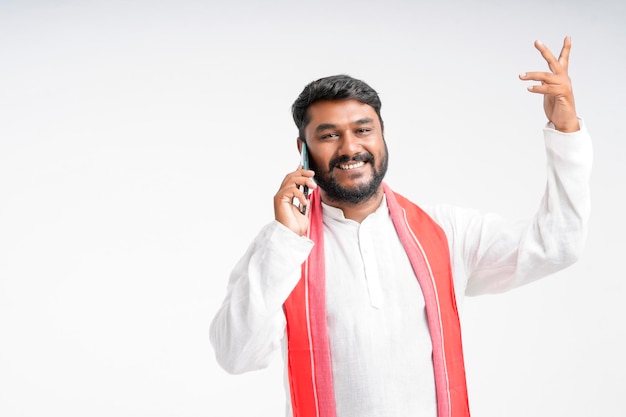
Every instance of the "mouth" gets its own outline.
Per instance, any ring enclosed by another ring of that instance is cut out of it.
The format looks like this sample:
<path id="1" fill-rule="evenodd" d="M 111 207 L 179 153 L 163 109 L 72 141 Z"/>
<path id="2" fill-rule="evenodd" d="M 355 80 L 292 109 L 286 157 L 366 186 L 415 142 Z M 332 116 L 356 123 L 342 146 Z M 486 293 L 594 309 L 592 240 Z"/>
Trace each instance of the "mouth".
<path id="1" fill-rule="evenodd" d="M 365 163 L 364 161 L 359 161 L 355 162 L 338 164 L 337 167 L 342 170 L 349 170 L 356 169 L 361 167 L 366 164 Z"/>

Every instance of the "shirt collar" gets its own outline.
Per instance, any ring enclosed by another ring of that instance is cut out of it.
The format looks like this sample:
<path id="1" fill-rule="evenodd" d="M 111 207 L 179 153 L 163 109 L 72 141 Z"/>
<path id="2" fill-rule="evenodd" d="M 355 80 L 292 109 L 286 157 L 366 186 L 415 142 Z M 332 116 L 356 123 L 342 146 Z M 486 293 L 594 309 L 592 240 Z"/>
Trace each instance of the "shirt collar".
<path id="1" fill-rule="evenodd" d="M 345 218 L 344 214 L 342 209 L 328 205 L 322 202 L 322 208 L 323 216 L 337 221 L 347 222 L 351 220 Z M 366 220 L 370 219 L 373 220 L 377 219 L 382 218 L 388 213 L 388 208 L 386 200 L 386 197 L 383 193 L 383 198 L 380 205 L 374 212 L 367 216 Z"/>

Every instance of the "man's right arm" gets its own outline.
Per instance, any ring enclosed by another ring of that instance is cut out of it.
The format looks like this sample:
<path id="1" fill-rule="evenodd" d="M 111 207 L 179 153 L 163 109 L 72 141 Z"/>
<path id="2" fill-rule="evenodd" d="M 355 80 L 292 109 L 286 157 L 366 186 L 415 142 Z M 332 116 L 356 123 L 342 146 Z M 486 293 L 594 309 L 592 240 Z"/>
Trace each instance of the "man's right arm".
<path id="1" fill-rule="evenodd" d="M 276 220 L 262 229 L 231 273 L 226 296 L 210 326 L 210 340 L 215 351 L 217 361 L 227 372 L 235 374 L 264 368 L 268 366 L 274 354 L 279 348 L 285 332 L 285 319 L 282 307 L 284 302 L 300 279 L 302 264 L 310 252 L 313 242 L 306 238 L 299 236 Z"/>

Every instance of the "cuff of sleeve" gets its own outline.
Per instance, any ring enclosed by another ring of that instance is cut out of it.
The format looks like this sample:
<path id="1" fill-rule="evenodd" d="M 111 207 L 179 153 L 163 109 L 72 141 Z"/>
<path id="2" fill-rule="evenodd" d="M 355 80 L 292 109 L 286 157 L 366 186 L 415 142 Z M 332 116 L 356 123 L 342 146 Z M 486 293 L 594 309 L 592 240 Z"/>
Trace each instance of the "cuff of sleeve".
<path id="1" fill-rule="evenodd" d="M 273 220 L 268 226 L 270 235 L 274 235 L 278 240 L 278 242 L 283 243 L 286 248 L 302 249 L 308 254 L 313 246 L 314 242 L 305 236 L 300 236 L 284 225 L 276 220 Z"/>
<path id="2" fill-rule="evenodd" d="M 278 274 L 278 276 L 295 271 L 299 271 L 299 268 L 309 255 L 314 245 L 313 241 L 306 237 L 300 236 L 276 220 L 274 220 L 266 226 L 260 234 L 257 239 L 258 244 L 263 248 L 263 262 L 268 270 Z"/>
<path id="3" fill-rule="evenodd" d="M 578 119 L 580 127 L 578 131 L 574 132 L 562 132 L 557 130 L 552 122 L 547 122 L 544 128 L 544 131 L 549 134 L 552 134 L 568 136 L 573 136 L 578 135 L 582 133 L 587 133 L 586 131 L 586 127 L 583 119 L 579 117 L 578 118 Z"/>
<path id="4" fill-rule="evenodd" d="M 547 156 L 550 163 L 563 168 L 567 167 L 571 168 L 576 166 L 580 168 L 585 167 L 585 171 L 590 171 L 593 159 L 593 149 L 591 139 L 583 120 L 579 118 L 580 130 L 576 132 L 565 133 L 555 130 L 552 124 L 548 123 L 544 129 L 544 136 Z"/>
<path id="5" fill-rule="evenodd" d="M 251 250 L 252 254 L 247 267 L 249 277 L 250 293 L 259 295 L 255 299 L 264 300 L 265 306 L 281 306 L 300 278 L 301 265 L 305 261 L 313 246 L 313 241 L 299 236 L 280 223 L 274 220 L 265 226 L 254 241 Z"/>

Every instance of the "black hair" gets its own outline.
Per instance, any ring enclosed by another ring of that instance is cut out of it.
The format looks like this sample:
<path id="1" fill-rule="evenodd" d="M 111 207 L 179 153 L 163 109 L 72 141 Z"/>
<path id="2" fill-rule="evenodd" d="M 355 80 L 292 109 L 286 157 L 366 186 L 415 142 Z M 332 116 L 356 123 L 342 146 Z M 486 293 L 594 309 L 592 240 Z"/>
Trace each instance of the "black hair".
<path id="1" fill-rule="evenodd" d="M 312 82 L 305 86 L 303 90 L 292 106 L 292 115 L 299 132 L 299 137 L 304 141 L 304 130 L 309 122 L 308 107 L 314 103 L 321 100 L 337 100 L 354 99 L 360 102 L 371 106 L 375 111 L 378 116 L 382 130 L 383 122 L 380 111 L 382 105 L 377 92 L 365 82 L 347 75 L 335 75 L 322 78 Z"/>

